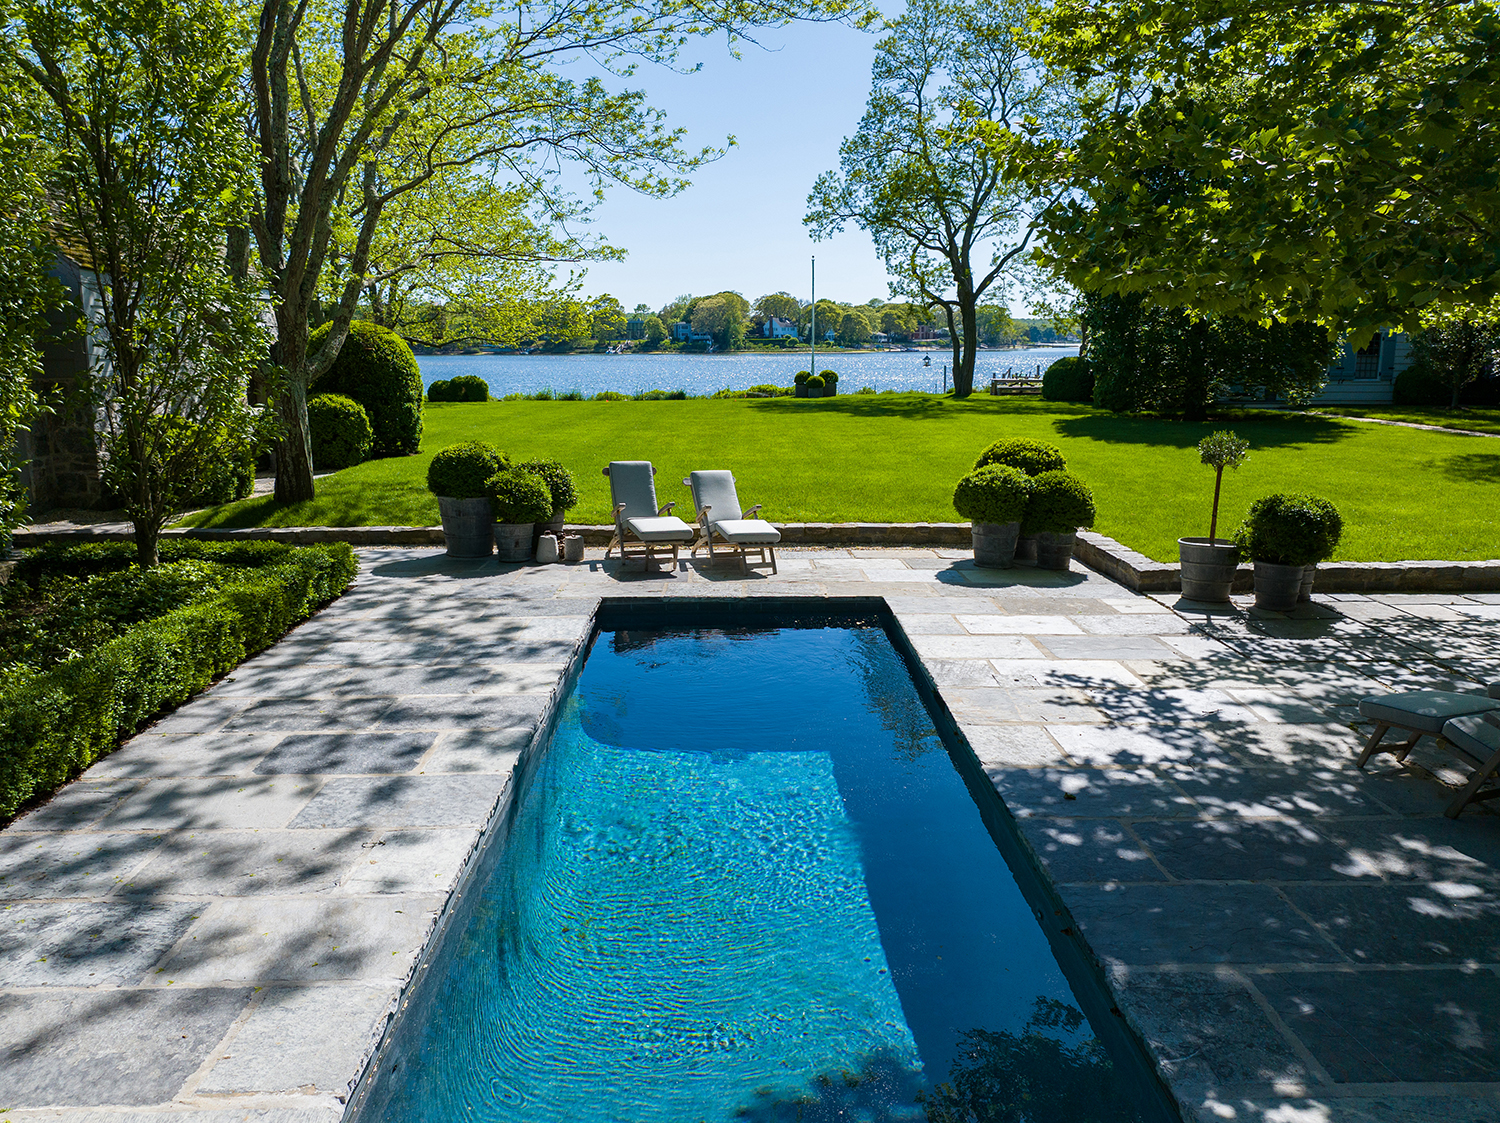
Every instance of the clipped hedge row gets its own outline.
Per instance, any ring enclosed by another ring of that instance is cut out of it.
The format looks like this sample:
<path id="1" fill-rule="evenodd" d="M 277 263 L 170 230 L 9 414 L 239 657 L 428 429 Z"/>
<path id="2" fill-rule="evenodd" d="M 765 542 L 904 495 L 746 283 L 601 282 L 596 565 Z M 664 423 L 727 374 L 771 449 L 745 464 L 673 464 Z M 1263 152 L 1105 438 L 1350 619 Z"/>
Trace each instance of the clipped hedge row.
<path id="1" fill-rule="evenodd" d="M 263 566 L 208 599 L 138 625 L 87 654 L 45 672 L 24 676 L 0 695 L 0 818 L 10 818 L 26 800 L 50 792 L 91 765 L 161 709 L 183 702 L 248 656 L 269 646 L 319 606 L 342 592 L 357 571 L 357 562 L 348 544 L 293 547 L 275 543 L 208 543 L 164 541 L 163 549 L 212 560 Z M 83 555 L 73 573 L 102 572 L 113 568 L 114 554 L 134 548 L 128 543 L 74 548 Z M 36 572 L 39 562 L 30 556 L 17 566 Z"/>

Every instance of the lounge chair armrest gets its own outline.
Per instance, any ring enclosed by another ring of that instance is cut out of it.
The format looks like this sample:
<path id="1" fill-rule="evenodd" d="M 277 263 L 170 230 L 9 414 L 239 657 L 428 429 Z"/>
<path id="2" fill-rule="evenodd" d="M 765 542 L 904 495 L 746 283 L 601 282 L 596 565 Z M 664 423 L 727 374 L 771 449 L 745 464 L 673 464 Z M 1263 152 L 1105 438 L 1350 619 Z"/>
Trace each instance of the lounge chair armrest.
<path id="1" fill-rule="evenodd" d="M 668 515 L 677 504 L 676 501 L 671 501 L 661 506 L 657 513 L 658 517 Z"/>
<path id="2" fill-rule="evenodd" d="M 1484 714 L 1484 719 L 1491 724 L 1500 727 L 1500 711 L 1489 711 Z"/>
<path id="3" fill-rule="evenodd" d="M 747 510 L 742 514 L 741 518 L 747 520 L 754 518 L 762 508 L 763 504 L 756 504 Z"/>
<path id="4" fill-rule="evenodd" d="M 626 509 L 627 504 L 623 503 L 619 503 L 614 506 L 613 517 L 617 524 L 620 520 L 621 513 Z"/>

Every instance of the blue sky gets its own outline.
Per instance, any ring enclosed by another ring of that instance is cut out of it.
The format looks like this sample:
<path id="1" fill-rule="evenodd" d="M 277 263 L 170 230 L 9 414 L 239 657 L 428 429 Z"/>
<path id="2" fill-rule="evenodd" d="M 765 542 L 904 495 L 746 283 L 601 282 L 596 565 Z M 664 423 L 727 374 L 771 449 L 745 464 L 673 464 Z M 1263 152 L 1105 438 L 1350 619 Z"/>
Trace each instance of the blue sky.
<path id="1" fill-rule="evenodd" d="M 642 66 L 628 84 L 647 91 L 649 101 L 688 132 L 685 147 L 694 149 L 735 136 L 739 145 L 694 175 L 692 188 L 669 200 L 653 200 L 616 187 L 596 211 L 593 229 L 630 252 L 625 262 L 591 264 L 583 289 L 590 296 L 609 291 L 629 310 L 641 302 L 657 309 L 680 294 L 736 290 L 752 301 L 764 293 L 785 290 L 806 300 L 809 290 L 809 256 L 817 254 L 818 296 L 854 303 L 887 295 L 886 272 L 867 235 L 856 229 L 815 244 L 802 223 L 807 196 L 818 173 L 836 168 L 839 142 L 856 127 L 865 105 L 876 36 L 838 25 L 802 24 L 764 34 L 762 48 L 746 43 L 736 61 L 721 41 L 695 44 L 689 59 L 704 63 L 701 72 L 684 76 L 659 67 Z"/>

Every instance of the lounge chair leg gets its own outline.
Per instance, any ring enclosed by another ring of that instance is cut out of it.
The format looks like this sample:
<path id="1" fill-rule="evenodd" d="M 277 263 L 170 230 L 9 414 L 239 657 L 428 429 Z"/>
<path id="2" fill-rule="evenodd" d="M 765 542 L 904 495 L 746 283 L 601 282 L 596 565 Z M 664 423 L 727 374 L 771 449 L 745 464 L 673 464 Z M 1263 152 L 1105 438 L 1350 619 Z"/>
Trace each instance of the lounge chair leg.
<path id="1" fill-rule="evenodd" d="M 770 559 L 773 569 L 773 574 L 777 574 L 778 572 L 775 553 L 774 546 L 768 547 Z"/>
<path id="2" fill-rule="evenodd" d="M 1483 764 L 1477 768 L 1466 785 L 1450 804 L 1444 813 L 1447 818 L 1457 818 L 1467 803 L 1472 800 L 1488 798 L 1496 793 L 1480 793 L 1480 789 L 1488 778 L 1500 769 L 1500 752 L 1496 752 Z"/>
<path id="3" fill-rule="evenodd" d="M 1394 754 L 1397 762 L 1404 762 L 1422 735 L 1420 732 L 1414 731 L 1410 737 L 1398 747 Z"/>
<path id="4" fill-rule="evenodd" d="M 1377 750 L 1383 737 L 1390 727 L 1389 723 L 1377 723 L 1376 727 L 1357 762 L 1357 767 L 1362 769 Z"/>

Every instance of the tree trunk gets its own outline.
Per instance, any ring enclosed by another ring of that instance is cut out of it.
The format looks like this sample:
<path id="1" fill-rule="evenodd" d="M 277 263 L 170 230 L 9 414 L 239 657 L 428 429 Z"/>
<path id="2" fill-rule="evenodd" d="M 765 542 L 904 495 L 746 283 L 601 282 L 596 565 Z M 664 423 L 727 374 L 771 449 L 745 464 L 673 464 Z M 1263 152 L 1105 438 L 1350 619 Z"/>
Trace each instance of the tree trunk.
<path id="1" fill-rule="evenodd" d="M 135 519 L 134 524 L 134 537 L 137 553 L 137 563 L 143 570 L 154 567 L 159 563 L 158 546 L 160 531 L 160 523 L 149 519 Z"/>
<path id="2" fill-rule="evenodd" d="M 961 334 L 960 353 L 955 370 L 955 397 L 966 397 L 973 394 L 977 343 L 977 326 L 976 301 L 971 295 L 965 301 L 961 294 L 960 305 Z"/>
<path id="3" fill-rule="evenodd" d="M 1455 380 L 1452 387 L 1451 409 L 1458 410 L 1460 405 L 1461 384 Z"/>
<path id="4" fill-rule="evenodd" d="M 290 376 L 277 400 L 277 412 L 285 428 L 284 436 L 277 444 L 277 472 L 274 497 L 279 504 L 313 500 L 315 494 L 307 410 L 307 394 L 304 380 Z"/>

